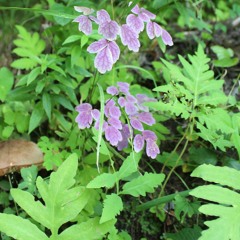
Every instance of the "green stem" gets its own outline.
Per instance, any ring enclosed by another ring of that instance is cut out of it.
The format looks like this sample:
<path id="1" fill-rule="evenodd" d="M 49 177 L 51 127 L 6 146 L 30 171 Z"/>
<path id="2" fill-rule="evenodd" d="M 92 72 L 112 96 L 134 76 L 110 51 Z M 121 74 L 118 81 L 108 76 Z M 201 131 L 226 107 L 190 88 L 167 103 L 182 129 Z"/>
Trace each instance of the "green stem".
<path id="1" fill-rule="evenodd" d="M 136 207 L 136 212 L 138 212 L 146 210 L 152 207 L 153 207 L 172 201 L 176 196 L 177 195 L 181 195 L 179 196 L 185 197 L 189 195 L 189 192 L 192 190 L 185 190 L 187 191 L 177 192 L 176 193 L 161 197 L 162 198 L 155 199 L 142 204 Z"/>
<path id="2" fill-rule="evenodd" d="M 161 197 L 165 189 L 166 185 L 168 182 L 172 174 L 178 165 L 179 162 L 185 152 L 188 145 L 188 141 L 187 139 L 182 150 L 177 160 L 175 165 L 170 171 L 166 178 L 166 180 L 165 180 L 160 192 L 159 197 Z"/>

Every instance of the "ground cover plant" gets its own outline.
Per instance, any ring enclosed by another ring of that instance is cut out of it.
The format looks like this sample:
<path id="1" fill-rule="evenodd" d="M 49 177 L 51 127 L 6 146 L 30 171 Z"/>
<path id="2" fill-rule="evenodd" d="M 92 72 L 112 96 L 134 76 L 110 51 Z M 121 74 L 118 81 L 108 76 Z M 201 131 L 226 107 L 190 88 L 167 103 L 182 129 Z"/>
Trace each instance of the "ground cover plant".
<path id="1" fill-rule="evenodd" d="M 240 240 L 239 224 L 240 208 L 239 186 L 240 172 L 240 139 L 239 50 L 240 4 L 233 0 L 195 1 L 156 0 L 152 1 L 92 1 L 88 0 L 6 1 L 2 0 L 0 5 L 0 50 L 0 141 L 24 139 L 35 142 L 43 153 L 43 166 L 15 167 L 9 162 L 10 156 L 21 155 L 21 149 L 13 144 L 11 153 L 0 147 L 0 166 L 6 167 L 0 171 L 9 173 L 0 177 L 0 239 L 33 239 L 72 240 L 76 239 L 142 240 L 147 239 L 186 240 L 209 239 Z"/>

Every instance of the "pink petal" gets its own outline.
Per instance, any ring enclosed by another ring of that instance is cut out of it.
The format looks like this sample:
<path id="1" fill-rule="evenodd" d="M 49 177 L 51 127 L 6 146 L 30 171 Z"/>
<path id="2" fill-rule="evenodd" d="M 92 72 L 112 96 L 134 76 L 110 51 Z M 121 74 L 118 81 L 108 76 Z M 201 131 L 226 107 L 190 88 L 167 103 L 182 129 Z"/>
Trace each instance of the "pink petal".
<path id="1" fill-rule="evenodd" d="M 134 137 L 133 146 L 134 144 L 134 149 L 137 153 L 141 151 L 143 149 L 144 145 L 144 138 L 139 134 L 138 134 Z"/>
<path id="2" fill-rule="evenodd" d="M 149 130 L 144 130 L 142 133 L 143 137 L 146 141 L 150 140 L 155 141 L 157 140 L 157 137 L 155 133 Z"/>
<path id="3" fill-rule="evenodd" d="M 132 103 L 128 102 L 126 102 L 125 107 L 125 111 L 128 115 L 132 115 L 136 114 L 138 110 L 136 106 Z"/>
<path id="4" fill-rule="evenodd" d="M 147 10 L 143 8 L 140 9 L 139 18 L 141 19 L 145 22 L 151 21 L 149 20 L 151 19 L 155 19 L 156 17 L 156 15 Z"/>
<path id="5" fill-rule="evenodd" d="M 94 22 L 98 24 L 99 24 L 99 20 L 95 17 L 91 15 L 87 17 L 89 17 L 89 19 L 90 19 Z"/>
<path id="6" fill-rule="evenodd" d="M 142 112 L 138 114 L 138 117 L 139 121 L 140 121 L 150 126 L 153 126 L 151 125 L 155 124 L 155 120 L 152 115 L 151 113 L 147 112 Z"/>
<path id="7" fill-rule="evenodd" d="M 127 94 L 129 93 L 129 87 L 130 85 L 128 83 L 124 82 L 117 82 L 117 84 L 119 88 L 120 92 Z"/>
<path id="8" fill-rule="evenodd" d="M 124 107 L 126 103 L 126 101 L 124 97 L 120 97 L 118 100 L 118 104 L 122 107 Z"/>
<path id="9" fill-rule="evenodd" d="M 140 9 L 137 3 L 131 10 L 131 12 L 136 13 L 134 14 L 139 14 L 140 13 Z"/>
<path id="10" fill-rule="evenodd" d="M 112 117 L 108 119 L 108 122 L 109 124 L 117 129 L 122 129 L 122 122 L 120 120 L 113 117 Z"/>
<path id="11" fill-rule="evenodd" d="M 91 112 L 80 112 L 76 118 L 75 121 L 76 122 L 78 123 L 78 126 L 80 129 L 89 128 L 92 123 L 92 119 Z"/>
<path id="12" fill-rule="evenodd" d="M 110 142 L 111 145 L 116 146 L 120 140 L 121 142 L 122 140 L 122 136 L 119 130 L 118 130 L 112 126 L 108 126 L 107 128 L 106 126 L 105 135 L 106 139 Z"/>
<path id="13" fill-rule="evenodd" d="M 78 112 L 82 112 L 91 111 L 92 109 L 92 108 L 91 104 L 87 103 L 82 103 L 84 104 L 81 104 L 75 108 Z"/>
<path id="14" fill-rule="evenodd" d="M 124 46 L 128 46 L 129 50 L 131 50 L 135 52 L 137 52 L 139 51 L 140 43 L 138 39 L 138 34 L 134 31 L 126 24 L 122 25 L 120 33 L 121 40 Z"/>
<path id="15" fill-rule="evenodd" d="M 88 46 L 87 51 L 90 53 L 96 53 L 100 51 L 105 48 L 108 44 L 108 41 L 105 39 L 101 39 L 101 40 L 94 42 Z"/>
<path id="16" fill-rule="evenodd" d="M 128 147 L 128 139 L 130 136 L 130 130 L 128 124 L 124 124 L 122 127 L 121 133 L 122 135 L 122 139 L 123 137 L 122 141 L 118 142 L 117 149 L 120 151 L 125 148 Z"/>
<path id="17" fill-rule="evenodd" d="M 100 119 L 100 111 L 97 109 L 93 109 L 91 112 L 93 119 L 97 121 Z"/>
<path id="18" fill-rule="evenodd" d="M 133 96 L 131 95 L 127 95 L 126 98 L 127 101 L 133 103 L 137 103 L 137 99 Z"/>
<path id="19" fill-rule="evenodd" d="M 135 118 L 131 118 L 130 121 L 132 127 L 137 130 L 142 131 L 144 130 L 142 123 Z"/>
<path id="20" fill-rule="evenodd" d="M 115 43 L 117 42 L 112 41 L 108 43 L 108 47 L 112 55 L 113 63 L 114 63 L 118 60 L 120 55 L 120 51 L 119 46 Z"/>
<path id="21" fill-rule="evenodd" d="M 153 22 L 149 21 L 151 22 L 148 22 L 146 28 L 147 34 L 150 39 L 153 39 L 155 36 Z"/>
<path id="22" fill-rule="evenodd" d="M 107 11 L 102 9 L 103 10 L 97 11 L 97 18 L 100 24 L 103 23 L 111 21 L 110 17 Z"/>
<path id="23" fill-rule="evenodd" d="M 119 93 L 117 88 L 115 86 L 112 86 L 108 87 L 106 91 L 107 93 L 113 95 L 111 96 L 118 95 L 118 93 Z"/>
<path id="24" fill-rule="evenodd" d="M 109 108 L 109 114 L 111 117 L 118 118 L 121 116 L 121 112 L 119 108 L 120 107 L 112 106 Z"/>
<path id="25" fill-rule="evenodd" d="M 108 47 L 105 48 L 98 52 L 96 56 L 94 61 L 94 65 L 98 70 L 99 72 L 103 74 L 107 71 L 109 71 L 111 70 L 113 65 L 113 61 L 111 53 Z"/>
<path id="26" fill-rule="evenodd" d="M 147 156 L 152 157 L 150 158 L 155 159 L 160 152 L 159 148 L 155 141 L 149 140 L 147 140 L 146 143 L 146 150 Z"/>
<path id="27" fill-rule="evenodd" d="M 82 12 L 84 15 L 88 15 L 94 12 L 94 10 L 86 7 L 78 6 L 74 6 L 75 11 L 80 12 Z"/>
<path id="28" fill-rule="evenodd" d="M 78 22 L 79 24 L 79 31 L 82 31 L 84 34 L 89 35 L 92 33 L 92 23 L 91 21 L 87 16 L 83 15 L 78 17 L 74 20 L 74 22 Z"/>
<path id="29" fill-rule="evenodd" d="M 102 33 L 104 37 L 109 40 L 114 40 L 116 39 L 119 32 L 119 27 L 116 21 L 107 21 L 102 23 L 101 23 L 99 27 L 98 31 L 101 35 Z"/>
<path id="30" fill-rule="evenodd" d="M 144 24 L 142 20 L 138 17 L 133 14 L 129 14 L 131 15 L 128 15 L 126 21 L 128 26 L 129 26 L 137 33 L 139 33 L 144 30 Z"/>
<path id="31" fill-rule="evenodd" d="M 171 36 L 166 30 L 162 29 L 162 39 L 165 45 L 167 45 L 172 46 L 173 44 L 172 37 Z"/>

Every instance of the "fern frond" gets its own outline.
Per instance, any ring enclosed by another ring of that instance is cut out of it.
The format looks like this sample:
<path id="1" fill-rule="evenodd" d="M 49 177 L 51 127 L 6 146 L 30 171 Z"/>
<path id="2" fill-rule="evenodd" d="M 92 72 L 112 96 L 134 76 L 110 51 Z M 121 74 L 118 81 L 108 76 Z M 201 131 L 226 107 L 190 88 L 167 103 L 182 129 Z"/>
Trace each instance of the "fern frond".
<path id="1" fill-rule="evenodd" d="M 209 165 L 204 164 L 195 169 L 191 175 L 191 176 L 195 177 L 199 177 L 207 181 L 213 182 L 217 184 L 221 184 L 222 186 L 212 184 L 198 187 L 191 191 L 190 195 L 210 201 L 215 203 L 202 205 L 199 209 L 199 211 L 207 215 L 218 217 L 217 219 L 204 222 L 210 228 L 203 231 L 201 236 L 199 240 L 219 239 L 224 240 L 236 240 L 240 239 L 240 198 L 240 194 L 232 188 L 238 190 L 240 189 L 239 178 L 240 180 L 240 172 L 234 169 L 226 167 L 220 167 Z M 223 186 L 230 187 L 231 189 L 224 187 Z"/>

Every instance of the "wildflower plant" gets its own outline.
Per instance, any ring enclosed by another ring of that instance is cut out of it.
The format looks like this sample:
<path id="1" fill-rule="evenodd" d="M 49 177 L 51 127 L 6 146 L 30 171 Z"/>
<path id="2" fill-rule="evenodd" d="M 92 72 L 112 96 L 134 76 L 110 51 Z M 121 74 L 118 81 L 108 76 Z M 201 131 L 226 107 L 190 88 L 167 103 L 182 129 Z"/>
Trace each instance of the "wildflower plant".
<path id="1" fill-rule="evenodd" d="M 104 113 L 103 130 L 106 139 L 111 145 L 116 147 L 120 151 L 129 146 L 128 143 L 133 141 L 133 145 L 135 152 L 140 152 L 144 147 L 144 142 L 146 142 L 146 152 L 148 156 L 154 159 L 160 152 L 157 142 L 157 135 L 152 131 L 144 129 L 144 125 L 152 126 L 156 122 L 148 107 L 144 106 L 144 103 L 157 101 L 153 98 L 149 98 L 146 94 L 138 94 L 134 97 L 129 90 L 129 84 L 124 82 L 118 82 L 116 86 L 109 86 L 106 91 L 111 97 L 105 101 Z M 99 131 L 100 117 L 100 111 L 97 109 L 93 109 L 91 104 L 87 103 L 83 103 L 76 107 L 78 114 L 75 121 L 77 122 L 80 129 L 90 128 L 90 127 L 94 122 L 94 127 Z"/>
<path id="2" fill-rule="evenodd" d="M 105 72 L 110 71 L 115 63 L 116 63 L 120 56 L 120 49 L 116 41 L 119 36 L 123 45 L 128 47 L 129 51 L 138 52 L 140 47 L 139 35 L 144 29 L 146 24 L 147 35 L 150 39 L 154 39 L 156 37 L 161 37 L 165 45 L 173 46 L 172 36 L 164 29 L 160 25 L 153 21 L 156 17 L 156 15 L 136 4 L 131 10 L 132 13 L 126 17 L 126 23 L 121 25 L 115 21 L 111 20 L 110 16 L 106 10 L 102 9 L 96 12 L 94 17 L 94 10 L 89 8 L 74 6 L 75 10 L 83 14 L 79 16 L 73 21 L 79 23 L 79 30 L 83 32 L 84 34 L 89 35 L 92 33 L 92 25 L 95 24 L 98 26 L 98 33 L 102 35 L 101 39 L 90 44 L 87 50 L 90 53 L 95 53 L 97 54 L 94 61 L 94 65 L 100 73 L 104 74 Z"/>

